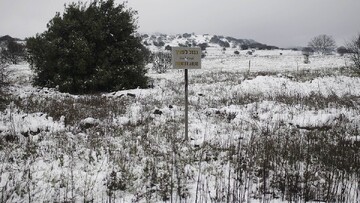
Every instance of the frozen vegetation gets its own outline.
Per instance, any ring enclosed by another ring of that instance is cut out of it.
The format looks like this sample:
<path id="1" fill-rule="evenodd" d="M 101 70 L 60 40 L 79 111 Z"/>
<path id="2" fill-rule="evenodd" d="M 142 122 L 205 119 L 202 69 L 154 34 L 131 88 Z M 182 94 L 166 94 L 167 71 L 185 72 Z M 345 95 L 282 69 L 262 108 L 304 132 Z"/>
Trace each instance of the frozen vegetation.
<path id="1" fill-rule="evenodd" d="M 12 83 L 10 89 L 12 101 L 0 115 L 0 202 L 306 202 L 360 202 L 360 78 L 349 68 L 351 63 L 347 56 L 329 55 L 310 55 L 310 64 L 304 64 L 301 51 L 281 50 L 254 50 L 250 56 L 247 50 L 241 50 L 230 41 L 230 47 L 224 49 L 218 45 L 210 43 L 206 50 L 206 56 L 202 61 L 202 70 L 189 70 L 189 141 L 184 141 L 184 72 L 179 70 L 170 70 L 160 75 L 148 66 L 153 88 L 128 90 L 98 95 L 75 95 L 60 93 L 55 89 L 33 87 L 30 82 L 33 75 L 27 64 L 10 66 Z M 177 45 L 181 39 L 174 38 L 164 42 L 171 45 Z M 164 51 L 164 47 L 149 45 L 152 51 Z M 206 40 L 206 36 L 199 36 L 192 41 L 201 43 Z M 239 50 L 239 54 L 234 54 L 234 50 Z"/>

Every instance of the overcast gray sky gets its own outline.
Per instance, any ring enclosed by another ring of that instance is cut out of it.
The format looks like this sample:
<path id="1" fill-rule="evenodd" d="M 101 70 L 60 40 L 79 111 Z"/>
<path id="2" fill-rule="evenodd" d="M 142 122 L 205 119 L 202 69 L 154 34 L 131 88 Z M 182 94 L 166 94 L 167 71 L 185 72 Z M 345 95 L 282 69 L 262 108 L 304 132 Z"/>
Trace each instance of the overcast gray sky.
<path id="1" fill-rule="evenodd" d="M 259 42 L 282 47 L 293 46 L 305 46 L 311 38 L 320 34 L 326 34 L 334 37 L 338 45 L 342 45 L 360 32 L 360 0 L 221 0 L 128 0 L 128 6 L 138 11 L 138 24 L 140 33 L 150 33 L 159 32 L 167 34 L 195 33 L 200 34 L 215 34 L 247 39 L 253 39 Z M 0 36 L 8 34 L 15 37 L 24 38 L 43 32 L 46 28 L 47 22 L 54 16 L 57 11 L 62 12 L 65 4 L 74 0 L 0 0 Z M 117 3 L 122 3 L 122 0 L 116 0 Z"/>

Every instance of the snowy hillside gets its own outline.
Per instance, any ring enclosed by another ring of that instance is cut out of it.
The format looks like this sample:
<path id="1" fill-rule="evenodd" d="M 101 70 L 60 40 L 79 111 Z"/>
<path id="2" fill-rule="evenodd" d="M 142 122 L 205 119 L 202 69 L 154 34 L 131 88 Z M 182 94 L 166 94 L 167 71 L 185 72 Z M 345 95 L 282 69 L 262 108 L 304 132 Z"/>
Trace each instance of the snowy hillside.
<path id="1" fill-rule="evenodd" d="M 171 69 L 161 75 L 152 70 L 150 63 L 148 75 L 153 80 L 153 88 L 128 90 L 94 95 L 73 95 L 59 92 L 55 89 L 35 87 L 31 85 L 32 71 L 26 63 L 9 66 L 11 84 L 8 90 L 12 100 L 0 114 L 0 202 L 249 202 L 360 202 L 360 79 L 350 66 L 351 62 L 347 56 L 329 55 L 310 55 L 310 64 L 305 64 L 301 52 L 288 50 L 241 50 L 238 46 L 255 44 L 253 40 L 237 40 L 219 37 L 222 42 L 230 44 L 225 50 L 211 35 L 164 36 L 148 36 L 143 39 L 153 51 L 165 50 L 166 45 L 172 46 L 207 43 L 206 56 L 202 60 L 202 69 L 189 71 L 189 140 L 184 141 L 184 71 Z M 161 42 L 165 43 L 160 47 L 153 44 Z"/>
<path id="2" fill-rule="evenodd" d="M 141 35 L 142 40 L 144 45 L 148 46 L 152 50 L 156 50 L 160 48 L 164 48 L 167 46 L 175 47 L 178 46 L 199 46 L 203 48 L 210 47 L 218 47 L 229 48 L 227 47 L 242 49 L 241 46 L 245 46 L 250 48 L 254 48 L 271 49 L 276 48 L 274 47 L 265 45 L 250 39 L 238 39 L 231 37 L 218 36 L 214 35 L 205 34 L 199 35 L 201 34 L 187 34 L 189 33 L 175 35 L 171 35 L 161 34 L 157 33 L 157 34 L 148 35 L 148 34 Z"/>

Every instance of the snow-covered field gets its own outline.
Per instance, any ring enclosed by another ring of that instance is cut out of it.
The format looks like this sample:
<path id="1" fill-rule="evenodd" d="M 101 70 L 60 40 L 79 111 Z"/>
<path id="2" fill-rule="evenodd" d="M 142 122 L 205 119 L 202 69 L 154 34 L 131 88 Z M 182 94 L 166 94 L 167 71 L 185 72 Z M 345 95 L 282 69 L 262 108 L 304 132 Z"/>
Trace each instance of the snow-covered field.
<path id="1" fill-rule="evenodd" d="M 184 141 L 184 73 L 180 70 L 170 70 L 163 74 L 157 74 L 149 68 L 149 76 L 154 82 L 154 88 L 129 90 L 89 96 L 83 96 L 60 93 L 53 89 L 40 89 L 31 85 L 32 72 L 26 64 L 10 66 L 12 85 L 10 89 L 13 101 L 0 114 L 0 202 L 250 202 L 360 202 L 360 80 L 348 67 L 352 62 L 345 56 L 329 55 L 325 56 L 315 55 L 310 57 L 310 64 L 304 64 L 301 52 L 287 50 L 255 51 L 252 56 L 243 51 L 238 55 L 233 54 L 235 49 L 229 48 L 225 51 L 215 46 L 208 48 L 200 70 L 189 70 L 189 141 Z"/>

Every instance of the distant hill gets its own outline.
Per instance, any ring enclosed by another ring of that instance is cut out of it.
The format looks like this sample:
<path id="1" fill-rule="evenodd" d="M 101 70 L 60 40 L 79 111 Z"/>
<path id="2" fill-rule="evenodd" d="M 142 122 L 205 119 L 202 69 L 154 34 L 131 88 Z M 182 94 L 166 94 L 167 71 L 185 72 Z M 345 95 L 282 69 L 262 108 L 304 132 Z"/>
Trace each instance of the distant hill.
<path id="1" fill-rule="evenodd" d="M 167 46 L 199 46 L 203 49 L 206 49 L 206 47 L 218 47 L 229 48 L 227 47 L 242 49 L 278 49 L 278 47 L 260 43 L 252 39 L 238 39 L 233 37 L 217 35 L 201 34 L 203 35 L 185 33 L 183 34 L 169 35 L 158 33 L 154 34 L 141 34 L 142 41 L 144 45 L 151 49 L 157 49 L 161 47 L 165 48 Z M 14 40 L 20 43 L 25 43 L 24 41 L 18 38 L 14 38 L 8 35 L 0 37 L 0 45 L 2 46 L 9 41 Z"/>
<path id="2" fill-rule="evenodd" d="M 9 41 L 13 40 L 16 41 L 24 41 L 18 38 L 14 38 L 8 35 L 6 35 L 1 37 L 0 38 L 0 42 Z"/>
<path id="3" fill-rule="evenodd" d="M 1 37 L 0 38 L 0 47 L 2 47 L 6 46 L 7 43 L 11 41 L 15 41 L 21 44 L 23 44 L 26 42 L 23 40 L 18 38 L 14 38 L 8 35 L 6 35 Z"/>
<path id="4" fill-rule="evenodd" d="M 169 47 L 176 46 L 199 46 L 204 49 L 207 47 L 215 47 L 215 46 L 227 48 L 229 47 L 233 48 L 246 49 L 250 48 L 251 49 L 279 49 L 275 46 L 270 46 L 256 41 L 251 39 L 239 39 L 232 37 L 227 37 L 215 35 L 203 34 L 203 35 L 184 33 L 186 34 L 169 35 L 158 33 L 150 35 L 146 34 L 141 35 L 143 44 L 151 49 L 152 48 L 157 48 L 171 46 Z"/>

